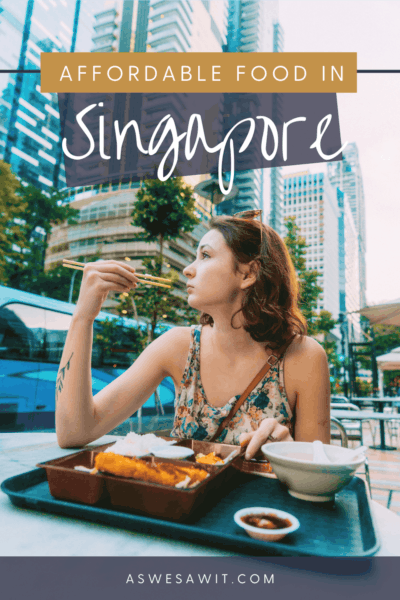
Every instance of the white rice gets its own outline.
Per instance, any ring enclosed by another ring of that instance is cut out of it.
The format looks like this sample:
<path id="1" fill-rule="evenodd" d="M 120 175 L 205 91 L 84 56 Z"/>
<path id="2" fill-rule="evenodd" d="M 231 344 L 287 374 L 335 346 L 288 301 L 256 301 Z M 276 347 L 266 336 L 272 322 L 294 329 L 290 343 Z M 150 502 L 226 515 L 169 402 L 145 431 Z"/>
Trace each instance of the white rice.
<path id="1" fill-rule="evenodd" d="M 105 452 L 110 452 L 121 455 L 131 457 L 140 457 L 149 454 L 153 449 L 158 448 L 176 443 L 175 441 L 167 441 L 151 433 L 142 435 L 131 432 L 129 432 L 124 439 L 119 440 L 114 444 L 105 450 Z"/>

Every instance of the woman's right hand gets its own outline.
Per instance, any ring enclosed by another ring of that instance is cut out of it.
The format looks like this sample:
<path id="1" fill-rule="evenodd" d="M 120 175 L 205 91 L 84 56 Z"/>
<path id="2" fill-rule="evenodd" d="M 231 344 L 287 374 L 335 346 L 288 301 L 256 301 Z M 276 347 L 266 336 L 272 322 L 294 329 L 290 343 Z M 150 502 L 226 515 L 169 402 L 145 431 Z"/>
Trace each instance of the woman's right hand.
<path id="1" fill-rule="evenodd" d="M 75 314 L 88 320 L 94 321 L 98 314 L 110 291 L 127 292 L 137 287 L 138 279 L 135 273 L 135 269 L 126 262 L 121 262 L 113 260 L 108 260 L 89 263 L 85 264 L 80 290 L 79 296 L 76 307 Z"/>

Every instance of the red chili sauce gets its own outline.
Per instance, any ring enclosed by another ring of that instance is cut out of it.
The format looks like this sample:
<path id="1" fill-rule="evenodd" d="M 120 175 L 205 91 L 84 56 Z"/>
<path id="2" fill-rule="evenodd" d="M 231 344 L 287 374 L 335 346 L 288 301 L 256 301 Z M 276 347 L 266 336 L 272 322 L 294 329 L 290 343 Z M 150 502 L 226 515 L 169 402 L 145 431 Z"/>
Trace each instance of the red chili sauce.
<path id="1" fill-rule="evenodd" d="M 264 529 L 283 529 L 291 527 L 292 523 L 288 519 L 284 519 L 280 518 L 273 514 L 251 514 L 240 518 L 244 523 L 253 527 L 256 527 Z"/>

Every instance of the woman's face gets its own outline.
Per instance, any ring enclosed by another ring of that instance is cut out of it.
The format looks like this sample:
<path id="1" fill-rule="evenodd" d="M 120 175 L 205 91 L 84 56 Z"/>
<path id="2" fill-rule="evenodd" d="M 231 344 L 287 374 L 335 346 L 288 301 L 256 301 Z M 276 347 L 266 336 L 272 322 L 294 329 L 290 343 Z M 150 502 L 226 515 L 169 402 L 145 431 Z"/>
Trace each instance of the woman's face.
<path id="1" fill-rule="evenodd" d="M 183 273 L 188 279 L 187 285 L 188 293 L 188 302 L 191 307 L 211 314 L 210 309 L 220 307 L 224 305 L 234 305 L 240 295 L 243 278 L 239 271 L 235 273 L 235 263 L 233 254 L 227 245 L 222 234 L 218 230 L 212 229 L 204 235 L 198 246 L 196 260 L 184 269 Z"/>

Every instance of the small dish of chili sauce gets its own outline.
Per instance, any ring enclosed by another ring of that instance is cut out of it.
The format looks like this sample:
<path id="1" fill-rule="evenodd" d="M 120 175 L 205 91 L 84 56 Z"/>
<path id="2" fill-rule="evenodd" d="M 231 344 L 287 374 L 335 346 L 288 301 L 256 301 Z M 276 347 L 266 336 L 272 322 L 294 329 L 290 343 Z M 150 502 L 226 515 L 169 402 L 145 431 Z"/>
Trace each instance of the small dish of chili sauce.
<path id="1" fill-rule="evenodd" d="M 277 541 L 289 534 L 297 530 L 300 526 L 298 519 L 294 516 L 278 509 L 261 507 L 253 507 L 238 510 L 234 516 L 235 523 L 240 527 L 245 530 L 247 534 L 255 539 L 266 541 Z"/>

